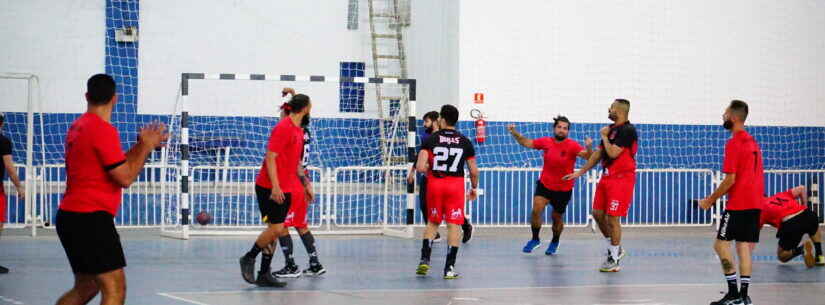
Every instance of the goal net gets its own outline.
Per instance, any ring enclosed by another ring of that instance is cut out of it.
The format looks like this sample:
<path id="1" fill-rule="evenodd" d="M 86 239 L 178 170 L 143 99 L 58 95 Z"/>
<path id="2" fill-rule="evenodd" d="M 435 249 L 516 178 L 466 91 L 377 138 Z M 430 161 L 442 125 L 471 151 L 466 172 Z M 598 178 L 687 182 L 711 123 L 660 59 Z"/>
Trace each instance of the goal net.
<path id="1" fill-rule="evenodd" d="M 412 231 L 407 225 L 407 215 L 412 214 L 412 197 L 405 179 L 410 160 L 408 141 L 414 139 L 408 125 L 414 111 L 414 80 L 383 79 L 343 76 L 306 76 L 266 74 L 223 74 L 190 73 L 182 75 L 181 88 L 169 121 L 171 136 L 164 154 L 164 164 L 171 189 L 169 199 L 164 201 L 162 231 L 165 236 L 184 238 L 194 234 L 258 234 L 262 226 L 254 189 L 254 183 L 263 161 L 270 132 L 279 120 L 279 106 L 285 101 L 281 96 L 282 89 L 288 87 L 309 96 L 312 102 L 311 121 L 308 129 L 311 136 L 308 167 L 316 199 L 309 205 L 308 222 L 311 228 L 320 233 L 353 234 L 382 234 L 408 236 Z M 200 213 L 207 213 L 212 220 L 205 225 L 194 221 Z M 398 100 L 381 98 L 375 90 L 380 86 L 381 96 L 398 96 Z"/>

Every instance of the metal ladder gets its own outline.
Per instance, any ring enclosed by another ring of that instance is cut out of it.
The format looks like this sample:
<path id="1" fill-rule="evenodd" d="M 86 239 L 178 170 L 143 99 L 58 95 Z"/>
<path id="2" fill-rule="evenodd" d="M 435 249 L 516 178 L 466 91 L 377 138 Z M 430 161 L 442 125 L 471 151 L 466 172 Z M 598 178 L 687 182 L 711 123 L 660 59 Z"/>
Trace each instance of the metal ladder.
<path id="1" fill-rule="evenodd" d="M 407 66 L 402 31 L 404 26 L 399 9 L 399 1 L 410 1 L 408 0 L 369 0 L 369 19 L 373 64 L 374 78 L 407 78 Z M 376 99 L 378 106 L 379 118 L 380 140 L 382 155 L 382 166 L 388 166 L 401 165 L 406 163 L 407 121 L 408 89 L 404 86 L 391 87 L 376 83 Z M 394 114 L 389 104 L 392 101 L 398 101 L 399 105 Z"/>

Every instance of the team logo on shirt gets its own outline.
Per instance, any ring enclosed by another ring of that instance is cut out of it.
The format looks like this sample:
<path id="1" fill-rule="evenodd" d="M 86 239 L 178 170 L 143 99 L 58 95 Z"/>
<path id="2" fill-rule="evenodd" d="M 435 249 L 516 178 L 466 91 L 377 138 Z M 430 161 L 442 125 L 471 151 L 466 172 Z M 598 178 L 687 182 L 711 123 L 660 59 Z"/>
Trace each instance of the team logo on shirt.
<path id="1" fill-rule="evenodd" d="M 292 212 L 289 212 L 286 216 L 285 221 L 291 221 L 293 220 L 295 215 L 294 214 L 296 213 Z"/>
<path id="2" fill-rule="evenodd" d="M 617 131 L 616 130 L 612 130 L 609 135 L 609 140 L 614 140 L 617 134 Z"/>

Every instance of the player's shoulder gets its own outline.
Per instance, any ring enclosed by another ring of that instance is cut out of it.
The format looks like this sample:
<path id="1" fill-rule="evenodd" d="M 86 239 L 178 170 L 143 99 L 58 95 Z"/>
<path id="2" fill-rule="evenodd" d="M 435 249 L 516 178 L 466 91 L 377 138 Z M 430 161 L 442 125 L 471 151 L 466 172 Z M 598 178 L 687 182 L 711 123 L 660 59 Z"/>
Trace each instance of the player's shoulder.
<path id="1" fill-rule="evenodd" d="M 619 130 L 623 132 L 629 132 L 636 133 L 637 131 L 635 125 L 630 122 L 627 122 L 618 127 Z"/>
<path id="2" fill-rule="evenodd" d="M 11 143 L 10 139 L 6 136 L 4 134 L 0 134 L 0 143 Z"/>

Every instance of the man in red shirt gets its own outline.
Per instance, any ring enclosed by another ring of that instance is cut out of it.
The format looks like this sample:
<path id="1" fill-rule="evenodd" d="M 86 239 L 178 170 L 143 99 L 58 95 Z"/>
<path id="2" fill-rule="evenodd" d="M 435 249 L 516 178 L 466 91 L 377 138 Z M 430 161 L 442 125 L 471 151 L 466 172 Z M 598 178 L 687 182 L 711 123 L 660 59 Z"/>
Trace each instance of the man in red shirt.
<path id="1" fill-rule="evenodd" d="M 765 223 L 777 228 L 778 247 L 777 252 L 777 257 L 780 262 L 787 262 L 804 253 L 804 260 L 807 267 L 813 267 L 814 265 L 825 266 L 825 257 L 822 253 L 818 216 L 807 208 L 808 200 L 807 188 L 801 185 L 765 199 L 762 203 L 759 228 L 761 229 Z M 806 233 L 811 240 L 805 242 L 803 247 L 798 245 Z"/>
<path id="2" fill-rule="evenodd" d="M 748 106 L 744 101 L 733 100 L 723 115 L 723 127 L 731 131 L 733 137 L 726 142 L 722 171 L 726 177 L 713 193 L 698 203 L 702 209 L 709 209 L 721 196 L 728 194 L 728 200 L 720 224 L 714 248 L 720 259 L 729 290 L 723 298 L 710 304 L 751 304 L 748 292 L 752 268 L 752 258 L 751 251 L 753 244 L 758 243 L 760 230 L 759 223 L 764 191 L 764 177 L 762 153 L 758 143 L 745 129 L 745 123 L 748 113 Z M 733 255 L 730 250 L 731 241 L 735 241 L 738 256 L 741 287 L 737 291 L 737 281 L 736 268 L 733 264 Z"/>
<path id="3" fill-rule="evenodd" d="M 0 190 L 0 236 L 2 233 L 4 224 L 7 220 L 6 214 L 7 206 L 6 196 L 3 183 L 4 173 L 8 173 L 9 177 L 15 186 L 17 193 L 17 197 L 20 201 L 25 199 L 25 189 L 23 184 L 17 175 L 17 171 L 14 167 L 12 152 L 12 142 L 5 136 L 0 133 L 0 164 Z M 0 112 L 0 129 L 1 131 L 4 124 L 5 116 Z M 9 271 L 6 267 L 0 266 L 0 274 L 8 273 Z"/>
<path id="4" fill-rule="evenodd" d="M 301 155 L 304 148 L 303 130 L 300 126 L 304 117 L 309 115 L 312 106 L 309 97 L 303 94 L 297 94 L 281 106 L 282 111 L 287 115 L 272 129 L 263 163 L 256 180 L 256 194 L 263 222 L 267 224 L 267 228 L 260 234 L 249 252 L 240 258 L 240 266 L 243 279 L 249 283 L 269 287 L 284 287 L 286 283 L 280 281 L 270 273 L 270 267 L 276 245 L 274 241 L 284 233 L 284 222 L 292 202 L 303 202 L 305 190 L 300 181 L 298 171 L 299 171 Z M 254 267 L 257 255 L 263 252 L 261 265 L 257 280 L 254 276 Z"/>
<path id="5" fill-rule="evenodd" d="M 597 186 L 593 207 L 592 216 L 598 225 L 608 245 L 607 258 L 600 268 L 600 272 L 618 272 L 620 268 L 619 263 L 625 255 L 624 249 L 620 246 L 622 234 L 620 218 L 626 216 L 633 197 L 636 165 L 635 156 L 638 149 L 638 135 L 635 128 L 628 120 L 630 105 L 630 101 L 623 99 L 615 99 L 609 109 L 609 119 L 615 123 L 604 127 L 600 130 L 601 140 L 600 149 L 594 152 L 584 167 L 575 173 L 565 176 L 564 180 L 572 180 L 579 177 L 591 169 L 600 161 L 604 172 Z"/>
<path id="6" fill-rule="evenodd" d="M 475 200 L 477 193 L 479 173 L 475 158 L 475 150 L 470 140 L 455 129 L 459 114 L 457 108 L 451 105 L 443 105 L 440 112 L 439 122 L 440 130 L 430 136 L 426 143 L 423 143 L 416 164 L 418 172 L 427 174 L 427 207 L 429 211 L 429 218 L 422 243 L 421 258 L 416 271 L 417 275 L 426 275 L 430 267 L 430 256 L 432 249 L 432 240 L 435 236 L 438 228 L 443 220 L 447 221 L 449 251 L 447 257 L 443 275 L 444 279 L 454 279 L 459 277 L 454 267 L 461 240 L 459 236 L 459 230 L 465 219 L 464 210 L 465 201 Z M 469 168 L 472 189 L 469 195 L 465 197 L 464 165 Z"/>
<path id="7" fill-rule="evenodd" d="M 96 74 L 87 81 L 87 111 L 73 122 L 66 136 L 65 153 L 67 184 L 56 218 L 56 230 L 69 261 L 75 277 L 74 287 L 60 297 L 56 304 L 86 304 L 101 291 L 101 304 L 123 304 L 125 299 L 125 275 L 123 269 L 126 264 L 119 236 L 115 228 L 113 218 L 120 209 L 122 188 L 130 186 L 139 174 L 150 152 L 167 140 L 166 125 L 157 122 L 144 126 L 139 133 L 138 141 L 126 154 L 122 151 L 118 131 L 110 122 L 111 113 L 117 100 L 114 80 L 106 74 Z"/>
<path id="8" fill-rule="evenodd" d="M 548 202 L 552 205 L 553 237 L 545 253 L 547 255 L 552 255 L 556 253 L 564 226 L 562 217 L 572 196 L 572 191 L 575 181 L 561 179 L 566 175 L 573 173 L 576 158 L 589 159 L 592 153 L 592 139 L 588 137 L 585 140 L 586 151 L 578 142 L 569 138 L 570 121 L 565 116 L 559 116 L 553 119 L 554 137 L 543 137 L 531 140 L 523 136 L 515 129 L 515 125 L 509 125 L 508 129 L 519 144 L 525 147 L 539 150 L 543 150 L 543 167 L 534 192 L 531 220 L 532 239 L 525 245 L 522 251 L 527 254 L 540 246 L 539 234 L 542 224 L 542 215 Z"/>

